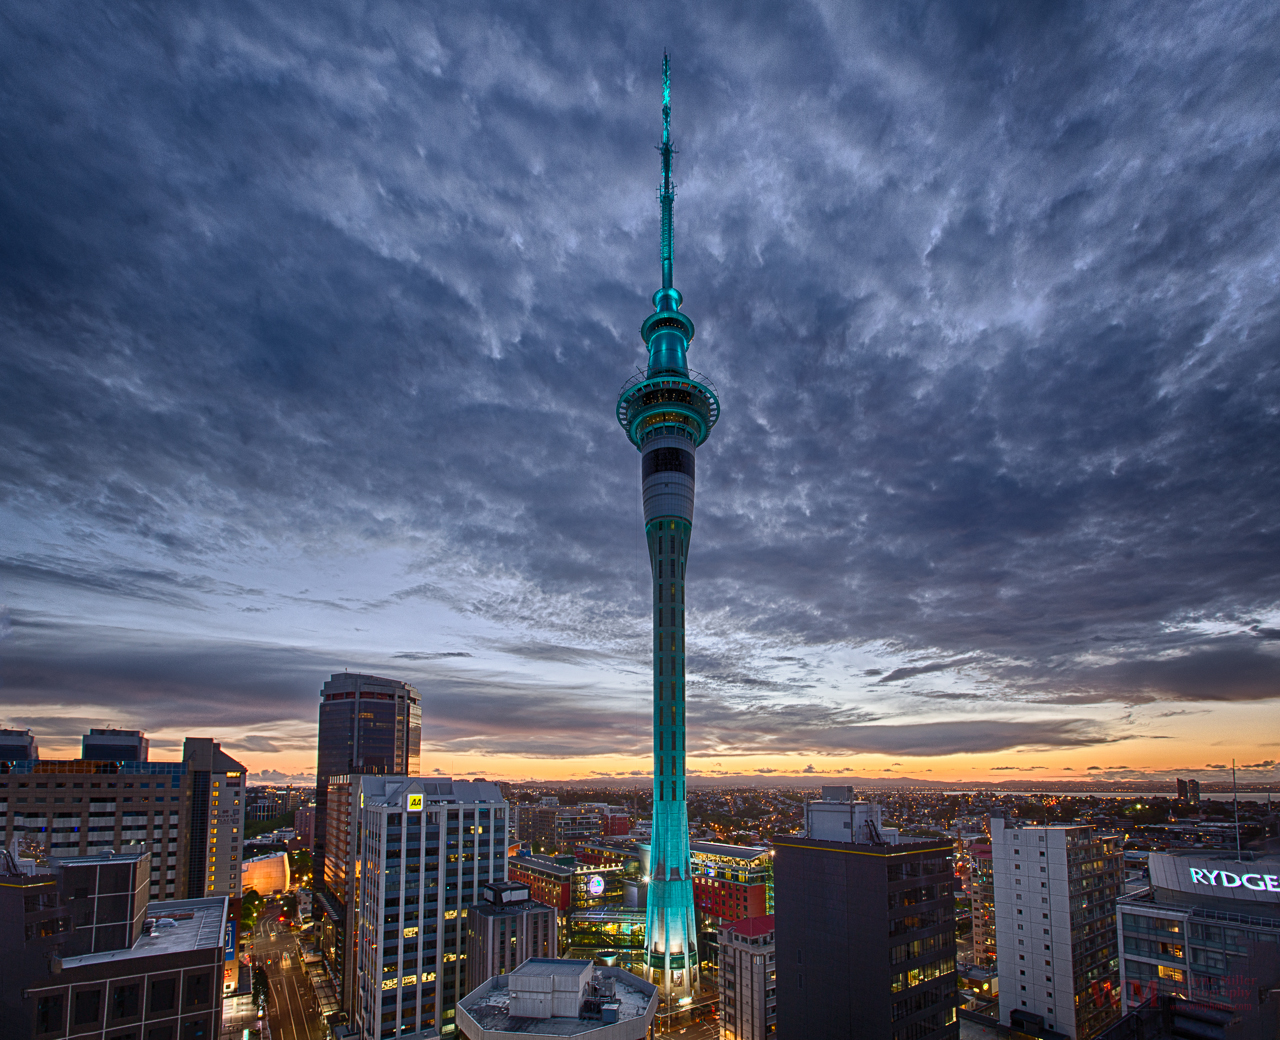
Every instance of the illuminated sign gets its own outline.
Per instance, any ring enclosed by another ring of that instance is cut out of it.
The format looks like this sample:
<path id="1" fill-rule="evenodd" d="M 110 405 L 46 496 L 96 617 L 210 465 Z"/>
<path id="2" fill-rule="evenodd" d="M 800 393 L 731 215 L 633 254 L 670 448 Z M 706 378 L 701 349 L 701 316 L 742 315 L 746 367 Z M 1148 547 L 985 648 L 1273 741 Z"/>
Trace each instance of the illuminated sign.
<path id="1" fill-rule="evenodd" d="M 1238 888 L 1242 887 L 1256 891 L 1280 893 L 1280 875 L 1251 873 L 1239 874 L 1224 870 L 1210 870 L 1198 868 L 1189 868 L 1190 878 L 1193 884 L 1227 888 Z"/>
<path id="2" fill-rule="evenodd" d="M 421 793 L 413 794 L 412 793 L 407 796 L 407 809 L 410 811 L 421 811 L 423 807 L 423 796 Z"/>
<path id="3" fill-rule="evenodd" d="M 592 875 L 588 881 L 587 888 L 590 895 L 597 896 L 603 894 L 605 887 L 605 882 L 602 876 L 596 875 Z"/>

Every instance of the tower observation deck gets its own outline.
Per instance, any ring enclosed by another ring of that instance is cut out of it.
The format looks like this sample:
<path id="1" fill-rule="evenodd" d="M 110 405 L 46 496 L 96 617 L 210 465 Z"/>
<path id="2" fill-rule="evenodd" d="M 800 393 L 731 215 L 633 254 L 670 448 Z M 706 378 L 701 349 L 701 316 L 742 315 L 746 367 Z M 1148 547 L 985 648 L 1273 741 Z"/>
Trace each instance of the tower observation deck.
<path id="1" fill-rule="evenodd" d="M 673 284 L 673 200 L 669 60 L 664 53 L 660 201 L 662 287 L 653 295 L 654 311 L 639 328 L 649 353 L 648 367 L 624 384 L 617 405 L 617 419 L 640 454 L 643 505 L 652 576 L 653 648 L 652 701 L 653 743 L 653 818 L 646 934 L 648 981 L 658 986 L 663 1002 L 671 1006 L 696 995 L 699 964 L 690 859 L 685 777 L 685 570 L 693 519 L 696 449 L 706 440 L 720 413 L 715 387 L 687 367 L 686 355 L 695 332 L 692 320 L 680 311 L 682 296 Z"/>

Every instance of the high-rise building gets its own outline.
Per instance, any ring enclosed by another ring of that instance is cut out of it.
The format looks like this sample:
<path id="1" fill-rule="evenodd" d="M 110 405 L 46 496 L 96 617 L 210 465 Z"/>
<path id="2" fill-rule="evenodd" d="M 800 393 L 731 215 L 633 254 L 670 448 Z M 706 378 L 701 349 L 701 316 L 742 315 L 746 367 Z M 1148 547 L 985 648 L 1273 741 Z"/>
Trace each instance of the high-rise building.
<path id="1" fill-rule="evenodd" d="M 93 728 L 82 739 L 82 760 L 91 761 L 148 761 L 149 741 L 141 731 Z"/>
<path id="2" fill-rule="evenodd" d="M 491 882 L 482 888 L 482 899 L 468 907 L 466 922 L 466 992 L 473 990 L 493 976 L 511 972 L 530 957 L 555 958 L 558 950 L 558 914 L 555 909 L 532 899 L 528 886 L 513 882 Z"/>
<path id="3" fill-rule="evenodd" d="M 35 738 L 30 730 L 16 730 L 0 729 L 0 762 L 35 761 L 39 759 L 39 753 Z"/>
<path id="4" fill-rule="evenodd" d="M 140 849 L 120 854 L 51 859 L 47 873 L 22 871 L 7 850 L 0 850 L 0 1040 L 60 1040 L 73 1035 L 78 1040 L 123 1040 L 130 1036 L 158 1040 L 213 1040 L 219 1029 L 229 899 L 174 900 L 147 904 L 150 853 Z"/>
<path id="5" fill-rule="evenodd" d="M 330 864 L 329 820 L 335 819 L 342 831 L 335 840 L 345 846 L 350 810 L 351 783 L 361 775 L 415 776 L 419 771 L 421 735 L 421 704 L 415 687 L 394 679 L 346 672 L 334 674 L 322 687 L 319 718 L 315 819 L 313 842 L 314 914 L 318 917 L 322 951 L 339 982 L 339 1004 L 349 1013 L 353 965 L 342 952 L 350 948 L 352 930 L 348 918 L 352 905 L 347 881 L 354 867 L 356 849 L 343 847 L 334 863 Z M 343 777 L 342 804 L 331 810 L 331 781 L 335 777 Z"/>
<path id="6" fill-rule="evenodd" d="M 991 829 L 1001 1022 L 1029 1033 L 1051 1028 L 1076 1040 L 1088 1040 L 1101 1032 L 1118 1016 L 1120 997 L 1119 958 L 1115 921 L 1116 901 L 1123 889 L 1123 856 L 1119 837 L 1098 834 L 1093 827 L 1072 825 L 1018 826 L 993 816 Z"/>
<path id="7" fill-rule="evenodd" d="M 182 755 L 188 771 L 190 793 L 187 887 L 186 898 L 225 896 L 236 898 L 241 897 L 241 864 L 243 855 L 245 766 L 221 751 L 219 743 L 207 738 L 186 738 Z"/>
<path id="8" fill-rule="evenodd" d="M 243 766 L 222 752 L 213 740 L 187 740 L 182 762 L 122 760 L 0 760 L 0 837 L 6 848 L 16 843 L 20 855 L 41 861 L 47 858 L 120 853 L 142 846 L 150 851 L 150 899 L 154 901 L 216 895 L 239 896 L 239 866 L 243 833 L 242 800 Z"/>
<path id="9" fill-rule="evenodd" d="M 817 1037 L 858 1040 L 953 1040 L 958 1036 L 952 845 L 937 841 L 901 841 L 897 831 L 882 826 L 880 807 L 863 802 L 835 801 L 845 789 L 824 790 L 825 799 L 806 806 L 806 827 L 802 835 L 775 837 L 774 875 L 776 912 L 778 1036 L 786 1040 L 806 1040 Z"/>
<path id="10" fill-rule="evenodd" d="M 976 966 L 987 967 L 995 965 L 997 953 L 997 942 L 995 922 L 994 870 L 991 845 L 987 842 L 971 842 L 967 850 L 970 866 L 970 900 L 972 931 L 973 961 Z"/>
<path id="11" fill-rule="evenodd" d="M 347 672 L 334 674 L 323 686 L 319 711 L 316 792 L 316 825 L 314 851 L 317 878 L 323 878 L 326 849 L 327 793 L 328 778 L 337 775 L 416 775 L 419 770 L 421 735 L 421 707 L 416 688 L 397 680 Z"/>
<path id="12" fill-rule="evenodd" d="M 362 775 L 353 779 L 350 847 L 358 858 L 355 871 L 348 957 L 355 961 L 354 987 L 350 1001 L 352 1024 L 362 1040 L 370 1040 L 454 1034 L 454 1004 L 466 991 L 466 925 L 468 908 L 481 900 L 485 885 L 506 880 L 507 804 L 494 782 Z"/>
<path id="13" fill-rule="evenodd" d="M 705 441 L 720 412 L 714 387 L 688 369 L 686 354 L 694 334 L 694 323 L 679 310 L 683 297 L 673 284 L 673 150 L 670 133 L 669 62 L 664 54 L 663 89 L 662 185 L 660 190 L 662 287 L 653 296 L 655 311 L 643 323 L 640 331 L 649 353 L 647 369 L 626 382 L 620 395 L 615 414 L 641 456 L 642 495 L 652 578 L 653 654 L 652 693 L 653 751 L 653 821 L 646 933 L 650 980 L 657 985 L 663 1001 L 671 1005 L 697 992 L 699 964 L 691 869 L 685 784 L 685 567 L 691 538 L 695 480 L 695 449 Z"/>
<path id="14" fill-rule="evenodd" d="M 720 927 L 718 937 L 721 1016 L 720 1040 L 766 1040 L 776 1035 L 776 950 L 773 914 L 748 918 Z"/>

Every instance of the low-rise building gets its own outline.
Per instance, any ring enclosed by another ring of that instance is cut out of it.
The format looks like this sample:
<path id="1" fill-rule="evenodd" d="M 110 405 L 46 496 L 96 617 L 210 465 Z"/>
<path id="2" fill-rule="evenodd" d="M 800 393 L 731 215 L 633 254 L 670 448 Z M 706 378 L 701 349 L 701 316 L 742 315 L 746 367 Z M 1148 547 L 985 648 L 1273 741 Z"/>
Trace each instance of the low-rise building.
<path id="1" fill-rule="evenodd" d="M 590 960 L 557 960 L 536 958 L 527 961 L 510 974 L 493 977 L 459 1001 L 457 1011 L 458 1027 L 467 1040 L 499 1040 L 517 1036 L 524 1040 L 542 1040 L 546 1038 L 583 1038 L 587 1040 L 643 1040 L 650 1032 L 657 1009 L 657 988 L 626 971 L 612 967 L 595 967 Z"/>
<path id="2" fill-rule="evenodd" d="M 291 888 L 291 880 L 288 853 L 278 852 L 251 858 L 243 862 L 243 889 L 255 891 L 264 896 L 286 892 Z"/>

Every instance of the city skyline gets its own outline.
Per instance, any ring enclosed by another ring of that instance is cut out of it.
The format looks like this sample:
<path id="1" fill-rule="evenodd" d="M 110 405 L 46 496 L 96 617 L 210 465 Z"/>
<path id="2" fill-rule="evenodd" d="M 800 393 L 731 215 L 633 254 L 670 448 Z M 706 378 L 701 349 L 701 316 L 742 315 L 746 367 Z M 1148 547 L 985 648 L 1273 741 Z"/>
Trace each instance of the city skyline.
<path id="1" fill-rule="evenodd" d="M 0 197 L 11 233 L 0 257 L 0 424 L 0 726 L 34 729 L 44 758 L 73 758 L 90 727 L 144 729 L 155 761 L 176 759 L 185 736 L 212 737 L 262 780 L 313 774 L 320 686 L 344 669 L 414 684 L 423 699 L 422 771 L 503 780 L 648 774 L 649 584 L 632 449 L 612 430 L 611 403 L 636 364 L 658 224 L 651 197 L 655 55 L 670 47 L 680 70 L 681 285 L 726 416 L 699 459 L 704 496 L 689 574 L 688 775 L 853 775 L 956 780 L 1191 776 L 1277 782 L 1273 718 L 1280 693 L 1280 595 L 1276 267 L 1280 190 L 1270 166 L 1280 131 L 1276 11 L 1262 4 L 1182 12 L 1121 3 L 1086 11 L 850 7 L 745 13 L 729 5 L 570 13 L 483 5 L 461 13 L 390 6 L 360 17 L 335 4 L 307 14 L 265 4 L 237 17 L 118 19 L 100 5 L 72 25 L 56 7 L 15 11 L 3 128 L 27 147 L 9 158 Z"/>

